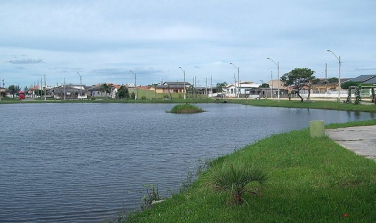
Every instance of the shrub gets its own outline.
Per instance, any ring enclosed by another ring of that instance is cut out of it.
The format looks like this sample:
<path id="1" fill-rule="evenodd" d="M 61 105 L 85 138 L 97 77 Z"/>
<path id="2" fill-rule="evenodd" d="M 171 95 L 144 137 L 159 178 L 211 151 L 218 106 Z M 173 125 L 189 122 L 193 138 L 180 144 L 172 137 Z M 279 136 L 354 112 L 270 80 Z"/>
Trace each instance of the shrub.
<path id="1" fill-rule="evenodd" d="M 220 170 L 213 172 L 212 179 L 215 189 L 219 191 L 228 193 L 232 196 L 233 200 L 237 204 L 242 204 L 244 199 L 243 200 L 243 195 L 247 192 L 246 187 L 249 184 L 253 182 L 263 183 L 267 179 L 265 174 L 260 170 L 251 168 L 243 165 L 239 165 L 229 164 L 224 163 Z M 258 191 L 251 191 L 257 195 Z"/>
<path id="2" fill-rule="evenodd" d="M 192 113 L 197 113 L 204 112 L 204 110 L 196 106 L 187 103 L 185 104 L 180 104 L 173 107 L 170 111 L 172 113 L 178 113 L 180 114 L 185 113 L 183 114 Z"/>

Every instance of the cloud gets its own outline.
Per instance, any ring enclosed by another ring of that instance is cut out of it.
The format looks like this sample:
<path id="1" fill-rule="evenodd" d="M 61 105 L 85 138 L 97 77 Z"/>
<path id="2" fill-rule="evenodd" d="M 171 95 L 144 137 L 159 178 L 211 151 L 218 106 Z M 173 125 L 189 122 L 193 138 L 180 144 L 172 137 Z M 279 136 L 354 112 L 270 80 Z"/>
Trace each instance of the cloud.
<path id="1" fill-rule="evenodd" d="M 280 64 L 280 75 L 298 67 L 309 67 L 321 75 L 327 62 L 328 76 L 336 76 L 338 72 L 338 60 L 325 50 L 332 49 L 343 61 L 341 69 L 343 76 L 352 77 L 363 74 L 373 73 L 376 52 L 370 49 L 376 48 L 374 23 L 376 15 L 373 11 L 376 6 L 376 1 L 360 1 L 355 4 L 351 1 L 344 1 L 308 0 L 299 2 L 274 0 L 266 1 L 246 0 L 232 1 L 228 0 L 218 1 L 211 0 L 203 1 L 196 0 L 186 1 L 156 1 L 152 0 L 136 1 L 122 0 L 60 1 L 33 0 L 35 1 L 0 1 L 0 30 L 7 30 L 0 37 L 0 61 L 4 61 L 0 73 L 1 78 L 5 78 L 8 83 L 26 85 L 32 83 L 36 80 L 31 74 L 41 76 L 46 75 L 48 82 L 79 82 L 78 70 L 82 76 L 85 84 L 109 82 L 118 83 L 130 83 L 134 81 L 134 76 L 129 70 L 137 72 L 137 84 L 148 84 L 163 81 L 182 81 L 184 75 L 178 66 L 185 68 L 187 81 L 197 76 L 197 81 L 205 82 L 207 77 L 213 77 L 213 82 L 232 82 L 235 70 L 230 61 L 240 68 L 240 79 L 258 81 L 277 76 L 277 66 L 265 58 L 270 57 Z M 27 58 L 48 58 L 48 62 L 38 59 Z M 27 64 L 39 64 L 34 66 L 27 66 Z"/>
<path id="2" fill-rule="evenodd" d="M 43 60 L 41 59 L 22 59 L 20 60 L 13 60 L 9 61 L 10 63 L 15 64 L 32 64 L 43 63 Z"/>

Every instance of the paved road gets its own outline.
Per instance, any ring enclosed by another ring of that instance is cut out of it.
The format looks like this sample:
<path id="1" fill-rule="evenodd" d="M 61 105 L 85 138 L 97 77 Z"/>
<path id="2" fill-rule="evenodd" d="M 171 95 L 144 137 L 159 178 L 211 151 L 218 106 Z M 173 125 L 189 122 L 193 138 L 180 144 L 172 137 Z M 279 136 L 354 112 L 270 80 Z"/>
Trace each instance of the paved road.
<path id="1" fill-rule="evenodd" d="M 333 140 L 345 148 L 354 151 L 356 154 L 361 155 L 376 161 L 376 126 L 360 126 L 356 127 L 352 127 L 333 129 L 329 129 L 325 131 L 327 136 L 329 136 Z"/>

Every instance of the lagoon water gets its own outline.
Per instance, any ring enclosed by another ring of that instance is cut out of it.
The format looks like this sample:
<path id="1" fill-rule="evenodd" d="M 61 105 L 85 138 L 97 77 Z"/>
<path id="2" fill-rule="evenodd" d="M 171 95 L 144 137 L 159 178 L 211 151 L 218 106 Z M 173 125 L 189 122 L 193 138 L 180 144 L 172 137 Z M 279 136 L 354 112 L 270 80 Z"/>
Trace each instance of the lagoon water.
<path id="1" fill-rule="evenodd" d="M 311 120 L 326 120 L 324 124 L 373 119 L 373 114 L 309 109 L 268 108 L 229 104 L 198 104 L 208 112 L 198 114 L 182 115 L 165 113 L 175 105 L 171 104 L 68 104 L 0 104 L 0 222 L 100 222 L 116 219 L 118 212 L 138 209 L 142 203 L 141 198 L 144 183 L 158 185 L 161 196 L 167 196 L 178 190 L 190 172 L 194 172 L 201 160 L 212 158 L 227 154 L 269 135 L 308 127 Z"/>

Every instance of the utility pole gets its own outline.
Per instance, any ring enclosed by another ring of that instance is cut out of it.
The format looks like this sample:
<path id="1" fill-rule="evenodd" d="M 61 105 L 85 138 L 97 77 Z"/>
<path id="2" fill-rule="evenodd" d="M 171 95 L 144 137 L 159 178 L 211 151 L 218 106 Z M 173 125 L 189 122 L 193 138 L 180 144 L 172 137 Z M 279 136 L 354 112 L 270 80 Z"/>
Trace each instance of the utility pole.
<path id="1" fill-rule="evenodd" d="M 211 75 L 211 79 L 210 88 L 211 96 L 213 96 L 212 82 L 212 77 Z"/>
<path id="2" fill-rule="evenodd" d="M 185 78 L 185 71 L 182 67 L 178 67 L 183 71 L 184 79 L 183 86 L 184 90 L 183 88 L 184 96 L 184 101 L 186 98 L 186 93 Z"/>
<path id="3" fill-rule="evenodd" d="M 80 97 L 82 101 L 82 77 L 79 72 L 76 73 L 79 75 L 80 79 Z"/>
<path id="4" fill-rule="evenodd" d="M 134 88 L 135 96 L 135 100 L 137 100 L 137 92 L 138 94 L 137 89 L 136 77 L 136 73 L 135 73 L 131 70 L 129 71 L 133 74 L 134 74 Z"/>
<path id="5" fill-rule="evenodd" d="M 328 94 L 328 90 L 327 83 L 328 85 L 327 71 L 327 62 L 325 65 L 325 82 L 326 90 L 326 94 Z"/>
<path id="6" fill-rule="evenodd" d="M 332 53 L 337 59 L 338 61 L 339 79 L 338 77 L 338 102 L 340 102 L 340 98 L 341 86 L 341 60 L 340 56 L 337 57 L 337 55 L 335 53 L 328 49 L 327 51 Z"/>
<path id="7" fill-rule="evenodd" d="M 64 80 L 64 87 L 63 85 L 64 93 L 64 100 L 66 100 L 66 93 L 65 88 L 66 90 L 65 85 L 65 77 Z"/>
<path id="8" fill-rule="evenodd" d="M 43 85 L 42 80 L 42 76 L 40 82 L 41 87 L 40 92 L 40 97 L 42 101 L 42 99 Z"/>
<path id="9" fill-rule="evenodd" d="M 44 90 L 45 94 L 44 92 L 45 100 L 46 102 L 46 85 L 47 87 L 46 82 L 46 75 L 44 75 Z"/>
<path id="10" fill-rule="evenodd" d="M 195 81 L 195 87 L 196 89 L 197 87 L 197 81 L 196 76 L 194 77 Z M 195 99 L 196 97 L 197 99 L 197 93 L 195 88 Z"/>
<path id="11" fill-rule="evenodd" d="M 208 85 L 207 81 L 208 81 L 206 76 L 206 87 L 205 92 L 206 94 L 206 98 L 208 98 L 208 88 L 207 83 Z"/>
<path id="12" fill-rule="evenodd" d="M 273 79 L 272 70 L 271 73 L 271 98 L 273 98 Z"/>
<path id="13" fill-rule="evenodd" d="M 229 64 L 233 65 L 237 70 L 238 80 L 238 85 L 237 89 L 238 87 L 236 94 L 237 92 L 237 98 L 240 98 L 240 86 L 241 88 L 240 84 L 239 71 L 239 67 L 238 67 L 232 63 Z M 234 73 L 235 85 L 235 90 L 236 88 L 236 80 L 235 75 Z"/>
<path id="14" fill-rule="evenodd" d="M 278 97 L 278 102 L 280 99 L 280 76 L 279 72 L 280 72 L 279 62 L 276 63 L 274 60 L 268 57 L 267 59 L 272 61 L 277 67 L 278 83 L 278 93 L 277 91 Z"/>
<path id="15" fill-rule="evenodd" d="M 194 97 L 194 78 L 193 76 L 192 85 L 192 100 Z"/>

